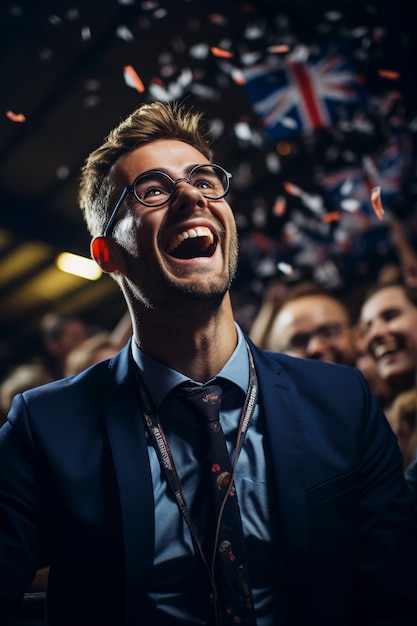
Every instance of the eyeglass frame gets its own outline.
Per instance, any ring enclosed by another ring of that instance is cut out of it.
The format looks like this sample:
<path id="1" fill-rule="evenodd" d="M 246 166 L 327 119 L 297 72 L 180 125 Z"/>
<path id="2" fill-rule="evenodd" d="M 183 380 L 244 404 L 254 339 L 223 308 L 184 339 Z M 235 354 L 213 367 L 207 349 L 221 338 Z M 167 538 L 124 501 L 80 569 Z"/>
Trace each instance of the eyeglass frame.
<path id="1" fill-rule="evenodd" d="M 349 326 L 346 322 L 339 321 L 341 322 L 329 322 L 321 325 L 311 332 L 304 332 L 296 333 L 292 339 L 288 342 L 286 346 L 281 349 L 282 352 L 305 352 L 312 338 L 318 336 L 323 342 L 328 343 L 341 336 L 344 329 Z M 301 345 L 297 346 L 292 343 L 293 339 L 298 336 L 305 339 L 302 346 Z M 331 329 L 334 334 L 329 337 L 324 336 L 325 331 Z"/>
<path id="2" fill-rule="evenodd" d="M 113 228 L 120 208 L 128 193 L 132 193 L 138 201 L 144 206 L 158 208 L 168 203 L 174 194 L 175 187 L 179 182 L 184 181 L 193 186 L 190 179 L 194 171 L 201 167 L 210 167 L 214 166 L 219 169 L 224 173 L 227 184 L 227 188 L 223 191 L 225 192 L 218 197 L 206 196 L 203 192 L 202 195 L 209 200 L 219 200 L 225 197 L 229 190 L 230 186 L 230 179 L 232 178 L 232 174 L 219 165 L 211 163 L 194 165 L 186 177 L 181 177 L 174 180 L 165 171 L 151 169 L 140 174 L 136 177 L 131 185 L 125 186 L 106 224 L 103 235 L 104 237 L 109 236 Z M 168 178 L 172 185 L 172 188 L 169 196 L 165 201 L 160 204 L 148 204 L 139 198 L 135 191 L 136 184 L 139 179 L 152 173 L 161 174 L 167 178 Z"/>

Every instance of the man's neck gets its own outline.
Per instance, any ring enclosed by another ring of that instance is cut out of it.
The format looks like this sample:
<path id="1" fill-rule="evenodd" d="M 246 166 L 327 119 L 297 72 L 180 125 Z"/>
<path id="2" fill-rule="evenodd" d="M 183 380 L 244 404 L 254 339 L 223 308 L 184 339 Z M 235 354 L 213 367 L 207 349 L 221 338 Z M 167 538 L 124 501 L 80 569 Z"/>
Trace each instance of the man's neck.
<path id="1" fill-rule="evenodd" d="M 159 314 L 154 310 L 140 311 L 134 324 L 134 336 L 137 343 L 143 350 L 175 370 L 180 372 L 198 382 L 205 382 L 215 376 L 229 359 L 236 347 L 238 338 L 229 296 L 227 296 L 215 314 L 206 314 L 204 308 L 199 312 L 192 306 L 187 315 L 171 312 L 169 316 Z"/>

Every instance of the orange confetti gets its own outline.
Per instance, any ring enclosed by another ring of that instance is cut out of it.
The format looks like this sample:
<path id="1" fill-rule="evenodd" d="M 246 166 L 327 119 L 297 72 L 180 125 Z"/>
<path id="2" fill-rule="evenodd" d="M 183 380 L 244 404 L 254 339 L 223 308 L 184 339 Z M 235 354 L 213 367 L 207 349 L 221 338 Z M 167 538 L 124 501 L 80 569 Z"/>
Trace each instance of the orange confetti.
<path id="1" fill-rule="evenodd" d="M 296 185 L 290 182 L 286 182 L 285 181 L 284 186 L 285 191 L 291 195 L 298 196 L 302 196 L 303 194 L 302 190 Z"/>
<path id="2" fill-rule="evenodd" d="M 26 122 L 26 118 L 25 115 L 21 113 L 17 114 L 10 110 L 6 111 L 6 117 L 12 121 L 17 123 L 21 123 Z"/>
<path id="3" fill-rule="evenodd" d="M 381 197 L 381 190 L 380 186 L 375 186 L 371 191 L 371 203 L 376 216 L 380 220 L 382 220 L 385 212 L 382 204 Z"/>
<path id="4" fill-rule="evenodd" d="M 380 69 L 377 74 L 383 78 L 386 78 L 390 80 L 398 80 L 400 76 L 400 73 L 396 71 L 392 70 L 386 70 Z"/>
<path id="5" fill-rule="evenodd" d="M 281 216 L 285 214 L 286 208 L 286 202 L 284 197 L 282 196 L 278 196 L 275 201 L 274 205 L 273 206 L 273 214 L 277 216 Z"/>
<path id="6" fill-rule="evenodd" d="M 339 212 L 335 211 L 331 212 L 329 212 L 325 214 L 322 216 L 322 220 L 324 223 L 328 223 L 332 222 L 337 221 L 340 219 L 340 215 Z"/>
<path id="7" fill-rule="evenodd" d="M 267 47 L 267 51 L 271 53 L 276 53 L 280 54 L 281 53 L 285 53 L 289 52 L 290 48 L 289 46 L 284 44 L 279 44 L 281 45 L 274 45 Z"/>
<path id="8" fill-rule="evenodd" d="M 213 46 L 210 49 L 213 55 L 222 58 L 229 58 L 233 57 L 233 56 L 232 52 Z"/>
<path id="9" fill-rule="evenodd" d="M 145 87 L 142 81 L 139 76 L 131 65 L 124 66 L 125 79 L 128 85 L 134 87 L 139 93 L 143 93 L 145 91 Z"/>
<path id="10" fill-rule="evenodd" d="M 244 73 L 238 69 L 233 69 L 231 73 L 232 78 L 235 83 L 236 84 L 242 86 L 244 85 L 246 81 Z"/>

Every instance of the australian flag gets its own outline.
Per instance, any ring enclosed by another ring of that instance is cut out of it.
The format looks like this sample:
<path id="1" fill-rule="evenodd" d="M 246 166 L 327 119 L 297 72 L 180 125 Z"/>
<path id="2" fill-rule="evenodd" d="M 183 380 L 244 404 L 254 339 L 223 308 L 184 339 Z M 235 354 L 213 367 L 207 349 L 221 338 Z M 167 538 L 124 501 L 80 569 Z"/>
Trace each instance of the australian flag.
<path id="1" fill-rule="evenodd" d="M 346 45 L 341 42 L 335 42 L 315 51 L 310 51 L 307 60 L 302 60 L 293 55 L 283 58 L 276 56 L 268 57 L 264 63 L 245 70 L 245 89 L 256 113 L 260 118 L 270 138 L 275 140 L 293 137 L 299 133 L 329 126 L 338 121 L 343 113 L 349 110 L 366 107 L 366 93 L 358 79 L 350 59 Z"/>

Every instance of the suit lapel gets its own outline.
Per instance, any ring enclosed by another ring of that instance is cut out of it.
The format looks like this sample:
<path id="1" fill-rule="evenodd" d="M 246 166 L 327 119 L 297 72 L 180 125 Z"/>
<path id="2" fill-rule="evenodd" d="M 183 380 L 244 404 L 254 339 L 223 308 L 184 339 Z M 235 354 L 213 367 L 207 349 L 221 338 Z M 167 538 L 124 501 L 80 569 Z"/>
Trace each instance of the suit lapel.
<path id="1" fill-rule="evenodd" d="M 152 567 L 154 542 L 148 539 L 154 536 L 153 495 L 152 482 L 148 458 L 144 425 L 130 353 L 130 342 L 111 363 L 106 395 L 106 421 L 119 489 L 125 550 L 126 574 L 126 626 L 137 622 L 138 593 L 145 588 L 146 576 Z M 260 401 L 266 421 L 278 502 L 285 534 L 284 541 L 287 548 L 289 571 L 296 598 L 304 594 L 306 611 L 308 606 L 308 538 L 306 512 L 306 475 L 307 467 L 305 454 L 303 420 L 298 407 L 298 393 L 294 384 L 285 374 L 277 356 L 261 351 L 250 342 L 259 381 Z M 296 611 L 304 611 L 299 605 Z"/>
<path id="2" fill-rule="evenodd" d="M 251 344 L 259 383 L 260 400 L 266 422 L 277 495 L 285 535 L 284 539 L 288 555 L 288 565 L 292 579 L 292 584 L 299 588 L 297 592 L 305 594 L 308 583 L 308 535 L 306 511 L 306 476 L 307 466 L 304 442 L 303 418 L 298 409 L 298 392 L 293 382 L 286 376 L 277 356 L 261 351 Z"/>
<path id="3" fill-rule="evenodd" d="M 105 403 L 106 409 L 106 421 L 119 489 L 125 553 L 126 599 L 126 614 L 125 625 L 137 623 L 138 617 L 135 613 L 140 605 L 139 594 L 146 588 L 145 580 L 153 564 L 154 534 L 154 508 L 152 482 L 147 451 L 144 424 L 130 352 L 130 342 L 111 363 Z"/>

